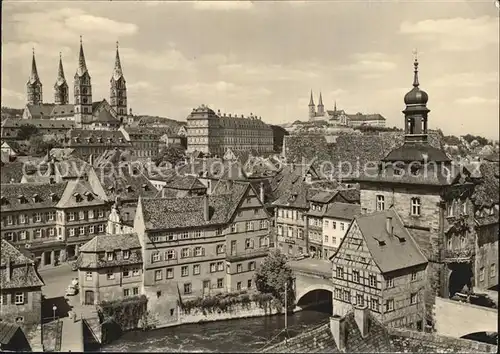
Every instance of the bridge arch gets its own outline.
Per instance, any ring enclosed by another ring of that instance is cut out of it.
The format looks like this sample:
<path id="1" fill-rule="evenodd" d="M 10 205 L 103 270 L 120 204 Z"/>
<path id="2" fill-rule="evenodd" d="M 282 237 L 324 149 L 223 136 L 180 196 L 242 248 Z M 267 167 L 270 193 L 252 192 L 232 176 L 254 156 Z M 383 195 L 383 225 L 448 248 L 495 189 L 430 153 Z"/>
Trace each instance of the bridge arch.
<path id="1" fill-rule="evenodd" d="M 298 303 L 302 297 L 303 297 L 310 292 L 317 290 L 323 290 L 331 292 L 333 297 L 334 289 L 335 288 L 331 285 L 318 283 L 318 284 L 311 285 L 306 287 L 302 289 L 298 289 L 295 300 L 297 304 Z"/>

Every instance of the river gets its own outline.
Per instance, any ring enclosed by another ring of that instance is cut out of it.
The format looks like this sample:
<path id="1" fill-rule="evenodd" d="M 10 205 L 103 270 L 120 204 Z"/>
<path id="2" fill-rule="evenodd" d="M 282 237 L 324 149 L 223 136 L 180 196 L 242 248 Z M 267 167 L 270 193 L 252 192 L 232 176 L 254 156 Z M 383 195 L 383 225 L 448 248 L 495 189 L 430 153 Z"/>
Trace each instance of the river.
<path id="1" fill-rule="evenodd" d="M 284 315 L 271 316 L 194 324 L 190 324 L 144 332 L 140 331 L 125 332 L 121 338 L 101 348 L 102 352 L 127 352 L 131 351 L 150 352 L 252 352 L 260 350 L 273 339 L 273 344 L 285 338 L 283 332 L 285 320 Z M 287 316 L 289 338 L 292 337 L 310 328 L 315 327 L 322 322 L 326 322 L 330 314 L 316 310 L 305 310 Z"/>

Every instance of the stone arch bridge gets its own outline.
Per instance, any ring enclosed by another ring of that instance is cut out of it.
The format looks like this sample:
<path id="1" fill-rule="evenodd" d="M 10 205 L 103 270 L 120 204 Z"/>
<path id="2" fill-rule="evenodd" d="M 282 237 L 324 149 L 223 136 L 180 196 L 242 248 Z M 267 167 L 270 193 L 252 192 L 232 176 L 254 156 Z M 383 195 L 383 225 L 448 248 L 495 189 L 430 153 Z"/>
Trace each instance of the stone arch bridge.
<path id="1" fill-rule="evenodd" d="M 295 302 L 298 303 L 305 296 L 309 293 L 316 290 L 325 290 L 331 292 L 333 295 L 334 289 L 332 279 L 331 266 L 331 262 L 325 260 L 321 260 L 308 258 L 308 259 L 288 261 L 288 262 L 293 272 L 295 279 L 294 285 L 295 297 Z"/>

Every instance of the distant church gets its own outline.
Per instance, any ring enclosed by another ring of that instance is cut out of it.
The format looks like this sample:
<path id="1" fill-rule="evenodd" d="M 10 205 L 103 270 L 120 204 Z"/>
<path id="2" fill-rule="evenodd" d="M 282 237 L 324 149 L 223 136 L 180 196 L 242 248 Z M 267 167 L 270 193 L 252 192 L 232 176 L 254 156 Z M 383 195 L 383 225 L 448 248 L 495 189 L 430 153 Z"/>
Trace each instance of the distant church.
<path id="1" fill-rule="evenodd" d="M 127 114 L 127 96 L 126 83 L 123 73 L 117 44 L 114 70 L 110 82 L 110 101 L 103 100 L 95 102 L 92 101 L 92 90 L 91 77 L 87 68 L 85 58 L 82 40 L 80 36 L 80 47 L 78 65 L 74 78 L 74 104 L 69 104 L 69 87 L 65 78 L 61 54 L 59 62 L 58 74 L 54 88 L 54 103 L 44 103 L 42 85 L 37 70 L 35 55 L 33 50 L 31 74 L 27 84 L 27 104 L 23 113 L 23 119 L 42 119 L 73 120 L 77 127 L 85 129 L 97 129 L 114 130 L 125 124 L 130 124 L 133 120 L 132 114 Z"/>
<path id="2" fill-rule="evenodd" d="M 332 125 L 349 126 L 355 127 L 358 126 L 372 126 L 385 127 L 386 120 L 381 114 L 364 114 L 360 113 L 352 114 L 348 114 L 343 110 L 337 110 L 336 101 L 333 110 L 325 110 L 322 97 L 322 93 L 320 92 L 317 110 L 314 101 L 312 89 L 311 91 L 310 100 L 308 107 L 309 117 L 309 121 L 324 121 Z"/>

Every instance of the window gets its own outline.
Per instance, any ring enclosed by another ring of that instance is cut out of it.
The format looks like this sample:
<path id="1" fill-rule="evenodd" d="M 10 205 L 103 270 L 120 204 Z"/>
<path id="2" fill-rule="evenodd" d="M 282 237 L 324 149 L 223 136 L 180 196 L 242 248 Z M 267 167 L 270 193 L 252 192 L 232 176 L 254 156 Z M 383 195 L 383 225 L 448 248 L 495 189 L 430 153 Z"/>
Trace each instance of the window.
<path id="1" fill-rule="evenodd" d="M 416 281 L 417 279 L 417 274 L 416 272 L 412 272 L 411 275 L 411 281 Z"/>
<path id="2" fill-rule="evenodd" d="M 99 210 L 98 212 L 98 216 L 99 218 L 103 218 L 104 216 L 104 211 L 103 210 Z"/>
<path id="3" fill-rule="evenodd" d="M 248 265 L 248 270 L 251 271 L 255 270 L 256 266 L 256 264 L 253 260 L 252 262 L 249 262 Z"/>
<path id="4" fill-rule="evenodd" d="M 236 233 L 237 231 L 237 224 L 232 224 L 231 227 L 231 233 Z"/>
<path id="5" fill-rule="evenodd" d="M 362 306 L 364 306 L 364 299 L 363 294 L 356 294 L 356 301 L 357 305 Z"/>
<path id="6" fill-rule="evenodd" d="M 268 228 L 267 221 L 268 220 L 261 220 L 260 223 L 260 229 L 266 229 Z"/>
<path id="7" fill-rule="evenodd" d="M 133 269 L 132 274 L 134 276 L 139 276 L 140 274 L 140 269 L 136 268 L 137 269 Z"/>
<path id="8" fill-rule="evenodd" d="M 479 279 L 480 281 L 484 281 L 484 267 L 481 267 L 479 273 Z"/>
<path id="9" fill-rule="evenodd" d="M 242 282 L 240 281 L 241 282 L 237 282 L 237 290 L 241 290 L 242 288 Z"/>
<path id="10" fill-rule="evenodd" d="M 25 302 L 25 294 L 21 292 L 17 292 L 19 293 L 15 293 L 15 297 L 14 301 L 16 305 L 24 304 Z"/>
<path id="11" fill-rule="evenodd" d="M 246 239 L 245 242 L 245 249 L 253 249 L 254 247 L 254 241 L 251 239 Z"/>
<path id="12" fill-rule="evenodd" d="M 123 289 L 123 295 L 124 297 L 128 297 L 130 294 L 130 293 L 129 289 Z"/>
<path id="13" fill-rule="evenodd" d="M 336 274 L 337 278 L 343 278 L 344 276 L 344 271 L 343 267 L 341 267 L 337 266 L 336 270 Z"/>
<path id="14" fill-rule="evenodd" d="M 220 244 L 216 246 L 216 252 L 217 254 L 221 254 L 225 252 L 225 246 L 224 244 Z"/>
<path id="15" fill-rule="evenodd" d="M 371 298 L 370 302 L 370 306 L 371 310 L 378 312 L 379 310 L 379 300 L 375 298 Z"/>
<path id="16" fill-rule="evenodd" d="M 188 266 L 182 266 L 181 269 L 181 276 L 184 277 L 188 276 L 189 274 Z"/>
<path id="17" fill-rule="evenodd" d="M 292 238 L 293 236 L 293 229 L 292 227 L 288 227 L 287 230 L 287 237 Z"/>
<path id="18" fill-rule="evenodd" d="M 334 221 L 332 221 L 332 228 L 335 229 L 336 229 L 336 222 Z"/>
<path id="19" fill-rule="evenodd" d="M 217 262 L 217 270 L 219 271 L 223 271 L 224 269 L 224 262 Z"/>
<path id="20" fill-rule="evenodd" d="M 93 210 L 89 210 L 88 213 L 88 217 L 89 219 L 93 219 L 94 217 L 94 212 Z"/>
<path id="21" fill-rule="evenodd" d="M 99 233 L 103 233 L 104 231 L 104 224 L 103 226 L 102 224 L 98 226 L 98 231 Z"/>
<path id="22" fill-rule="evenodd" d="M 137 287 L 135 287 L 132 289 L 133 295 L 138 295 L 139 293 L 139 288 Z"/>
<path id="23" fill-rule="evenodd" d="M 13 241 L 13 233 L 11 232 L 7 232 L 4 234 L 4 238 L 9 241 Z"/>
<path id="24" fill-rule="evenodd" d="M 86 272 L 86 277 L 84 278 L 88 281 L 91 281 L 93 276 L 92 273 L 93 272 Z"/>
<path id="25" fill-rule="evenodd" d="M 355 270 L 353 270 L 352 274 L 353 278 L 353 282 L 359 283 L 360 281 L 360 275 L 359 271 Z"/>
<path id="26" fill-rule="evenodd" d="M 162 270 L 155 270 L 154 274 L 155 276 L 155 281 L 163 280 L 162 279 Z"/>
<path id="27" fill-rule="evenodd" d="M 281 236 L 283 235 L 283 226 L 279 225 L 278 226 L 278 235 Z"/>
<path id="28" fill-rule="evenodd" d="M 183 287 L 184 287 L 184 294 L 191 294 L 192 290 L 192 286 L 191 283 L 185 283 Z"/>
<path id="29" fill-rule="evenodd" d="M 199 275 L 200 273 L 200 266 L 199 264 L 195 264 L 194 266 L 193 264 L 193 275 Z"/>
<path id="30" fill-rule="evenodd" d="M 420 216 L 421 214 L 421 203 L 420 198 L 411 198 L 411 215 L 414 216 Z"/>
<path id="31" fill-rule="evenodd" d="M 185 258 L 189 257 L 189 248 L 182 248 L 181 251 L 181 258 Z"/>
<path id="32" fill-rule="evenodd" d="M 329 221 L 327 220 L 324 221 L 324 226 L 327 227 L 329 227 Z"/>
<path id="33" fill-rule="evenodd" d="M 253 222 L 249 221 L 247 221 L 246 224 L 246 230 L 249 231 L 253 231 Z"/>
<path id="34" fill-rule="evenodd" d="M 7 225 L 12 225 L 13 223 L 13 219 L 12 215 L 8 215 L 7 218 Z"/>
<path id="35" fill-rule="evenodd" d="M 79 227 L 79 235 L 84 235 L 85 231 L 85 227 Z"/>
<path id="36" fill-rule="evenodd" d="M 89 233 L 91 234 L 95 233 L 95 227 L 94 225 L 90 225 L 89 228 Z"/>
<path id="37" fill-rule="evenodd" d="M 394 283 L 393 278 L 387 278 L 386 281 L 386 288 L 390 288 L 394 287 Z"/>
<path id="38" fill-rule="evenodd" d="M 394 300 L 392 299 L 390 299 L 386 301 L 386 312 L 390 312 L 394 310 Z"/>
<path id="39" fill-rule="evenodd" d="M 123 272 L 123 277 L 129 277 L 130 275 L 130 271 L 128 269 L 124 269 Z"/>
<path id="40" fill-rule="evenodd" d="M 153 252 L 151 255 L 151 259 L 152 263 L 159 262 L 160 260 L 160 256 L 159 252 Z"/>
<path id="41" fill-rule="evenodd" d="M 348 290 L 344 290 L 343 294 L 344 296 L 344 300 L 345 302 L 349 302 L 350 304 L 350 291 Z"/>
<path id="42" fill-rule="evenodd" d="M 70 221 L 74 221 L 75 220 L 75 216 L 74 212 L 69 212 L 68 216 L 68 220 Z"/>
<path id="43" fill-rule="evenodd" d="M 19 234 L 19 239 L 22 240 L 26 240 L 27 238 L 27 231 L 21 231 Z"/>
<path id="44" fill-rule="evenodd" d="M 223 278 L 218 278 L 217 281 L 217 288 L 222 288 L 223 286 Z"/>
<path id="45" fill-rule="evenodd" d="M 40 229 L 36 229 L 34 233 L 34 237 L 36 238 L 40 238 L 42 235 L 42 230 Z"/>
<path id="46" fill-rule="evenodd" d="M 340 230 L 343 231 L 344 231 L 345 224 L 342 222 L 340 224 Z"/>
<path id="47" fill-rule="evenodd" d="M 42 218 L 41 213 L 35 213 L 35 222 L 41 222 L 42 220 Z"/>
<path id="48" fill-rule="evenodd" d="M 385 209 L 385 199 L 383 195 L 377 195 L 376 198 L 376 210 L 381 211 Z"/>
<path id="49" fill-rule="evenodd" d="M 447 207 L 447 213 L 448 217 L 452 217 L 454 214 L 454 205 L 453 201 L 449 201 L 451 202 L 448 202 Z"/>
<path id="50" fill-rule="evenodd" d="M 324 240 L 327 244 L 329 241 L 329 236 L 327 235 L 325 235 Z"/>
<path id="51" fill-rule="evenodd" d="M 114 275 L 113 271 L 109 270 L 111 271 L 107 271 L 107 278 L 108 280 L 112 280 L 115 279 L 115 275 Z"/>
<path id="52" fill-rule="evenodd" d="M 1 294 L 0 299 L 0 305 L 6 305 L 7 303 L 7 294 Z"/>
<path id="53" fill-rule="evenodd" d="M 123 259 L 129 259 L 130 257 L 130 251 L 128 250 L 123 250 Z"/>
<path id="54" fill-rule="evenodd" d="M 217 271 L 216 263 L 210 263 L 210 272 L 212 273 Z"/>
<path id="55" fill-rule="evenodd" d="M 239 273 L 243 272 L 243 269 L 242 264 L 237 264 L 237 273 Z"/>
<path id="56" fill-rule="evenodd" d="M 165 252 L 165 255 L 167 260 L 171 260 L 176 258 L 176 255 L 175 250 L 170 249 Z"/>
<path id="57" fill-rule="evenodd" d="M 250 278 L 247 282 L 247 287 L 249 290 L 252 286 L 252 281 Z"/>
<path id="58" fill-rule="evenodd" d="M 376 275 L 371 275 L 373 274 L 369 275 L 369 281 L 370 287 L 376 287 L 377 285 L 377 279 Z"/>
<path id="59" fill-rule="evenodd" d="M 20 215 L 19 216 L 19 223 L 23 224 L 26 223 L 26 215 L 22 214 Z"/>
<path id="60" fill-rule="evenodd" d="M 492 278 L 496 276 L 496 264 L 494 263 L 490 265 L 490 277 L 492 277 Z"/>
<path id="61" fill-rule="evenodd" d="M 49 236 L 55 236 L 55 229 L 54 228 L 50 228 L 49 231 Z"/>
<path id="62" fill-rule="evenodd" d="M 195 247 L 194 250 L 194 255 L 200 257 L 198 256 L 203 256 L 204 254 L 204 249 L 201 247 Z"/>
<path id="63" fill-rule="evenodd" d="M 166 279 L 169 279 L 174 278 L 174 272 L 173 268 L 167 268 L 166 271 Z"/>
<path id="64" fill-rule="evenodd" d="M 83 220 L 85 219 L 85 215 L 84 211 L 79 211 L 79 220 Z"/>
<path id="65" fill-rule="evenodd" d="M 412 293 L 410 296 L 410 303 L 412 304 L 416 304 L 417 302 L 417 293 Z"/>

